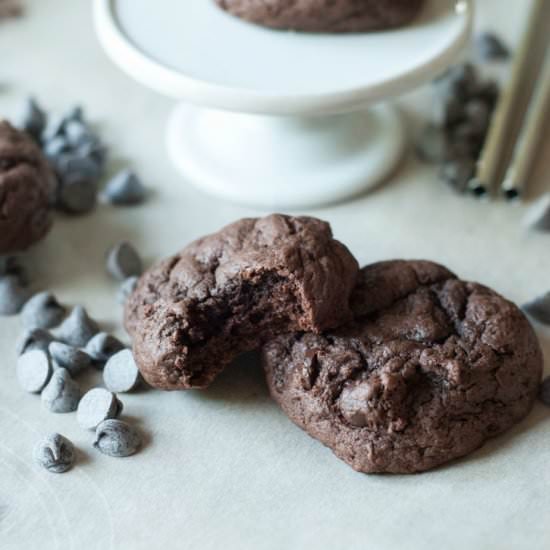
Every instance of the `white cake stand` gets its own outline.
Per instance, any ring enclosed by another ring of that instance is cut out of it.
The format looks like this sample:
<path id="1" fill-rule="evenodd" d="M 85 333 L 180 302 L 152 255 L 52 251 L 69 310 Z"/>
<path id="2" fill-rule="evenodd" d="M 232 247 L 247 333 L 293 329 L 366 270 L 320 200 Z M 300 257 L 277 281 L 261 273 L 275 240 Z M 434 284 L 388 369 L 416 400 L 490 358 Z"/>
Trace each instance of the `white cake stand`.
<path id="1" fill-rule="evenodd" d="M 394 169 L 403 152 L 404 132 L 398 111 L 382 102 L 418 86 L 448 67 L 468 39 L 473 15 L 471 0 L 426 0 L 425 9 L 413 25 L 395 31 L 346 35 L 314 34 L 273 31 L 248 24 L 225 13 L 210 0 L 95 0 L 94 15 L 98 36 L 107 53 L 120 68 L 141 83 L 180 101 L 168 124 L 167 143 L 170 156 L 186 179 L 209 193 L 232 201 L 267 207 L 305 207 L 345 199 L 379 183 Z M 146 128 L 146 112 L 140 126 Z"/>

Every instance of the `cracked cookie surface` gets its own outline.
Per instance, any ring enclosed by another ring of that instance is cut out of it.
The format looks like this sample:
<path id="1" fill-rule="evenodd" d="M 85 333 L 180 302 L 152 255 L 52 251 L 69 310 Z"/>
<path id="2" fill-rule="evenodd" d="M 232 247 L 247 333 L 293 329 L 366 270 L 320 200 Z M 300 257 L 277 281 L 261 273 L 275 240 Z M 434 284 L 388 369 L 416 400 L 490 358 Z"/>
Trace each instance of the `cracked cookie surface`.
<path id="1" fill-rule="evenodd" d="M 9 123 L 0 121 L 0 255 L 12 254 L 26 249 L 45 236 L 51 226 L 51 219 L 49 202 L 55 186 L 55 177 L 42 153 L 30 136 L 12 127 Z"/>
<path id="2" fill-rule="evenodd" d="M 523 314 L 516 306 L 482 285 L 462 281 L 442 266 L 424 261 L 388 261 L 361 269 L 358 286 L 351 299 L 356 321 L 343 328 L 324 335 L 297 333 L 278 337 L 264 346 L 262 355 L 271 394 L 292 421 L 333 450 L 335 454 L 359 472 L 413 473 L 426 470 L 467 454 L 481 446 L 485 440 L 502 432 L 523 418 L 533 406 L 541 376 L 543 360 L 537 337 Z"/>
<path id="3" fill-rule="evenodd" d="M 340 325 L 353 317 L 348 302 L 357 278 L 358 264 L 346 247 L 334 239 L 329 224 L 315 218 L 272 215 L 258 219 L 243 219 L 224 228 L 219 232 L 195 241 L 178 254 L 160 263 L 145 274 L 127 303 L 125 316 L 127 329 L 132 337 L 135 359 L 148 384 L 163 389 L 205 388 L 222 369 L 241 353 L 255 349 L 275 335 L 296 330 L 318 332 Z"/>
<path id="4" fill-rule="evenodd" d="M 398 27 L 407 24 L 419 13 L 424 0 L 272 0 L 267 2 L 263 0 L 215 0 L 220 7 L 234 15 L 254 23 L 277 29 L 282 29 L 315 32 L 360 32 L 380 30 Z"/>

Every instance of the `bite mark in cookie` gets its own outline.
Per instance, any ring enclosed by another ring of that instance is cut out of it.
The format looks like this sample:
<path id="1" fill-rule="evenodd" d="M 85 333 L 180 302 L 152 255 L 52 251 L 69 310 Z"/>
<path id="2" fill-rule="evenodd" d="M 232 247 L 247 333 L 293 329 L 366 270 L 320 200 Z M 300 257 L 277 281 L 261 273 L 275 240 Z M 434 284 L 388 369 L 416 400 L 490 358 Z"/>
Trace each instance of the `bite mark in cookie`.
<path id="1" fill-rule="evenodd" d="M 315 218 L 272 215 L 261 219 L 243 219 L 226 227 L 217 233 L 195 241 L 178 254 L 158 264 L 142 277 L 126 306 L 126 326 L 133 339 L 135 359 L 148 384 L 165 389 L 202 388 L 208 386 L 218 373 L 240 353 L 254 349 L 280 333 L 297 330 L 319 332 L 338 326 L 352 317 L 348 301 L 358 273 L 357 263 L 346 247 L 334 239 L 329 224 Z"/>

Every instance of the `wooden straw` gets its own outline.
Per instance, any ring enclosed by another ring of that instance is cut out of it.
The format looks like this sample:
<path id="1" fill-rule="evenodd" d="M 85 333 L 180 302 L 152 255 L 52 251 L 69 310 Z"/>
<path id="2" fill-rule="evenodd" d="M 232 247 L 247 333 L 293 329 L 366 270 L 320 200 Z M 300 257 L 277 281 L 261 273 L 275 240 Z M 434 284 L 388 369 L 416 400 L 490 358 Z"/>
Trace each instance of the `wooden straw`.
<path id="1" fill-rule="evenodd" d="M 545 128 L 550 109 L 550 56 L 545 65 L 545 68 L 529 110 L 526 122 L 515 148 L 512 161 L 506 173 L 501 189 L 504 196 L 510 200 L 520 197 L 524 193 Z"/>
<path id="2" fill-rule="evenodd" d="M 531 65 L 531 57 L 535 52 L 538 39 L 538 32 L 544 22 L 544 13 L 546 0 L 535 0 L 528 21 L 521 43 L 513 63 L 511 76 L 508 84 L 500 98 L 493 116 L 486 140 L 477 167 L 476 174 L 469 184 L 470 191 L 479 196 L 484 195 L 495 187 L 502 167 L 503 157 L 507 147 L 511 129 L 521 103 L 520 99 L 528 82 Z"/>

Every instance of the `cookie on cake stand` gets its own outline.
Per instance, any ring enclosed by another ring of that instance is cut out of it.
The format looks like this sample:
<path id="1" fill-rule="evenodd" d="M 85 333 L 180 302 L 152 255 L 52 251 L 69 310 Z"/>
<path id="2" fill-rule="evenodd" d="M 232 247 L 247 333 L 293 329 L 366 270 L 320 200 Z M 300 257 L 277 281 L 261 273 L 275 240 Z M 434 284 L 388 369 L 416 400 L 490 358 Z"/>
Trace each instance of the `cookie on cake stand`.
<path id="1" fill-rule="evenodd" d="M 406 138 L 401 116 L 389 100 L 430 80 L 451 64 L 466 43 L 472 26 L 473 10 L 472 0 L 427 0 L 419 16 L 408 26 L 391 31 L 339 35 L 276 31 L 256 26 L 229 15 L 210 0 L 160 0 L 95 0 L 94 10 L 97 33 L 106 52 L 119 67 L 142 84 L 180 101 L 168 123 L 167 144 L 170 156 L 186 180 L 211 194 L 231 201 L 272 208 L 307 207 L 346 199 L 380 183 L 394 170 L 402 156 Z"/>

